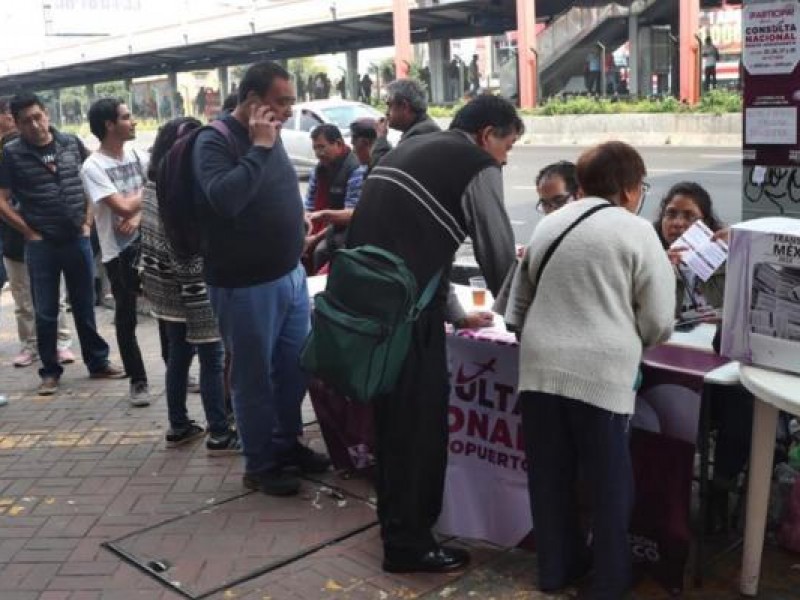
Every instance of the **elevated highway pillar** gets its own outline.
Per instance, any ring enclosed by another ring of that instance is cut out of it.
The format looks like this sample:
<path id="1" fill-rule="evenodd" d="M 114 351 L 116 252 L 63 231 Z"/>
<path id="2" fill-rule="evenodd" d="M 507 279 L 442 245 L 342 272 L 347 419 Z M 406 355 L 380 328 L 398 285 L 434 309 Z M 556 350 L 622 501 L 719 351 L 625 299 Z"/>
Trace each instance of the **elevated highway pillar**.
<path id="1" fill-rule="evenodd" d="M 680 72 L 679 76 L 680 84 L 680 99 L 694 104 L 700 101 L 700 55 L 701 49 L 696 38 L 699 26 L 699 2 L 695 0 L 680 0 L 679 19 Z"/>
<path id="2" fill-rule="evenodd" d="M 432 40 L 429 43 L 431 97 L 434 104 L 441 104 L 447 101 L 447 75 L 447 66 L 450 58 L 449 45 L 449 40 Z"/>
<path id="3" fill-rule="evenodd" d="M 133 92 L 133 81 L 130 77 L 123 80 L 124 87 L 126 94 L 126 98 L 125 96 L 126 103 L 131 111 L 135 110 L 134 109 L 134 100 L 132 92 Z"/>
<path id="4" fill-rule="evenodd" d="M 409 66 L 413 60 L 413 56 L 411 40 L 410 19 L 409 3 L 408 0 L 393 0 L 393 28 L 394 38 L 396 78 L 403 78 L 408 77 L 409 73 Z"/>
<path id="5" fill-rule="evenodd" d="M 162 115 L 162 118 L 172 119 L 177 116 L 176 95 L 178 91 L 177 72 L 171 70 L 168 74 L 168 90 L 167 88 L 168 99 L 169 115 Z"/>
<path id="6" fill-rule="evenodd" d="M 224 102 L 225 98 L 230 94 L 229 71 L 227 66 L 222 66 L 217 69 L 218 73 L 218 77 L 220 94 L 220 102 Z"/>
<path id="7" fill-rule="evenodd" d="M 639 15 L 631 9 L 628 21 L 629 56 L 628 87 L 630 95 L 639 95 L 639 53 L 640 49 L 639 36 Z"/>
<path id="8" fill-rule="evenodd" d="M 360 81 L 358 69 L 358 50 L 350 50 L 346 52 L 346 63 L 347 67 L 346 82 L 347 97 L 351 100 L 359 100 L 359 81 Z"/>
<path id="9" fill-rule="evenodd" d="M 63 112 L 61 102 L 61 91 L 58 87 L 52 91 L 52 99 L 53 113 L 51 114 L 51 118 L 54 123 L 55 127 L 61 127 L 63 123 L 62 116 Z"/>
<path id="10" fill-rule="evenodd" d="M 517 20 L 517 41 L 519 85 L 519 104 L 521 108 L 531 108 L 536 105 L 538 96 L 537 81 L 536 28 L 536 13 L 534 0 L 516 0 Z"/>

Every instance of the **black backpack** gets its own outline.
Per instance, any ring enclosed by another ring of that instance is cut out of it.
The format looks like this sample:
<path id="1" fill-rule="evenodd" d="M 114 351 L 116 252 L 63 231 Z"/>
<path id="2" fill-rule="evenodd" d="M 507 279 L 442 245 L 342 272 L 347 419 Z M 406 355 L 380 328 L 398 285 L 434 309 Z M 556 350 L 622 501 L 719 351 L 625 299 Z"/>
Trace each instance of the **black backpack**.
<path id="1" fill-rule="evenodd" d="M 158 168 L 156 180 L 156 190 L 160 217 L 163 223 L 165 234 L 173 250 L 178 257 L 185 258 L 201 254 L 205 241 L 194 196 L 194 178 L 192 164 L 193 147 L 200 132 L 212 128 L 224 136 L 234 154 L 238 157 L 238 147 L 231 131 L 223 121 L 215 120 L 207 126 L 195 128 L 182 133 L 179 130 L 179 137 L 164 157 Z"/>

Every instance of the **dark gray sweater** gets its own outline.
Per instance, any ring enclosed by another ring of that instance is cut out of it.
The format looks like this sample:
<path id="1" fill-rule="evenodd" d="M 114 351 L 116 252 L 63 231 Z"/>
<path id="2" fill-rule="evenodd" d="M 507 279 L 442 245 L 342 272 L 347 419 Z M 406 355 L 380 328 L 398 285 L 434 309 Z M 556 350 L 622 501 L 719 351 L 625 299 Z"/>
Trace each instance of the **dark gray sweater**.
<path id="1" fill-rule="evenodd" d="M 408 129 L 402 133 L 398 145 L 408 139 L 417 136 L 441 131 L 439 125 L 425 113 Z M 371 151 L 370 160 L 371 167 L 375 167 L 385 155 L 392 150 L 392 145 L 385 136 L 377 139 Z"/>
<path id="2" fill-rule="evenodd" d="M 211 129 L 199 134 L 193 149 L 193 164 L 196 197 L 206 240 L 205 275 L 209 285 L 232 288 L 253 286 L 280 278 L 297 267 L 303 249 L 304 233 L 303 205 L 294 168 L 280 140 L 272 149 L 252 145 L 247 129 L 232 116 L 225 116 L 224 121 L 236 139 L 238 152 L 234 152 L 223 135 Z"/>

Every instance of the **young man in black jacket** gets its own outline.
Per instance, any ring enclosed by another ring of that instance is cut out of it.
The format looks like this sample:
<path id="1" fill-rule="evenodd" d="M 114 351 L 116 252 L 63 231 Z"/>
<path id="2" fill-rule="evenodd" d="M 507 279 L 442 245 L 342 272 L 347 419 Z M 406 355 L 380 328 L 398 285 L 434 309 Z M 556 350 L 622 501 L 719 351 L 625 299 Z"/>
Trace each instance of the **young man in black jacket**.
<path id="1" fill-rule="evenodd" d="M 403 259 L 415 277 L 421 291 L 438 272 L 442 275 L 439 291 L 414 324 L 411 346 L 395 391 L 375 399 L 378 516 L 384 545 L 384 570 L 391 572 L 429 571 L 438 572 L 462 568 L 470 558 L 464 550 L 440 546 L 430 532 L 441 511 L 447 455 L 448 375 L 444 329 L 449 268 L 456 251 L 468 234 L 472 238 L 476 257 L 491 291 L 496 294 L 515 259 L 514 237 L 503 201 L 501 168 L 509 151 L 524 129 L 513 105 L 500 98 L 487 95 L 476 98 L 457 113 L 449 131 L 417 136 L 406 140 L 382 159 L 365 182 L 351 221 L 347 244 L 349 248 L 370 244 L 389 250 Z"/>
<path id="2" fill-rule="evenodd" d="M 125 375 L 123 370 L 108 363 L 109 346 L 97 332 L 94 311 L 93 257 L 89 238 L 93 214 L 84 195 L 79 173 L 88 152 L 77 137 L 60 133 L 50 126 L 48 116 L 41 101 L 34 94 L 19 94 L 11 100 L 10 107 L 21 137 L 5 145 L 0 166 L 0 216 L 22 233 L 26 240 L 25 253 L 35 304 L 39 354 L 42 361 L 40 395 L 49 395 L 56 392 L 63 369 L 59 363 L 57 353 L 57 323 L 60 283 L 62 274 L 66 282 L 83 358 L 92 378 L 121 378 Z M 19 214 L 10 204 L 12 194 L 21 207 Z"/>
<path id="3" fill-rule="evenodd" d="M 0 218 L 0 239 L 2 239 L 2 259 L 10 286 L 10 290 L 15 304 L 15 313 L 20 349 L 18 355 L 13 358 L 12 363 L 15 367 L 28 367 L 38 360 L 38 355 L 35 316 L 30 281 L 24 259 L 25 242 L 24 235 Z M 66 297 L 63 288 L 59 305 L 57 344 L 57 356 L 60 364 L 69 364 L 75 362 L 75 357 L 70 348 L 72 341 L 72 334 L 66 323 Z M 2 161 L 2 148 L 19 136 L 11 113 L 10 98 L 0 98 L 0 161 Z M 12 208 L 20 209 L 12 198 Z"/>

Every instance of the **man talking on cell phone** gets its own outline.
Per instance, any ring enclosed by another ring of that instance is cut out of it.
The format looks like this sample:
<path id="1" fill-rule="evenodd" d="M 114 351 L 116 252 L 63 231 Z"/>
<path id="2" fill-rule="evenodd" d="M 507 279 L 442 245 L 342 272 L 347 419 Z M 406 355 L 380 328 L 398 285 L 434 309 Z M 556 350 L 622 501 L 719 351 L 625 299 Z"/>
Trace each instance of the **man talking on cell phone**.
<path id="1" fill-rule="evenodd" d="M 297 473 L 318 473 L 327 470 L 330 460 L 298 442 L 302 433 L 301 404 L 308 383 L 299 363 L 299 353 L 309 331 L 310 315 L 305 272 L 300 263 L 305 234 L 304 210 L 295 170 L 280 139 L 281 125 L 291 117 L 295 94 L 288 72 L 276 63 L 262 61 L 248 68 L 238 88 L 238 106 L 221 120 L 228 135 L 210 127 L 199 133 L 193 149 L 192 161 L 196 199 L 204 242 L 203 255 L 209 294 L 226 347 L 232 354 L 231 379 L 233 405 L 245 459 L 244 486 L 273 495 L 296 494 L 301 483 Z"/>

